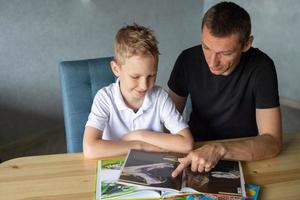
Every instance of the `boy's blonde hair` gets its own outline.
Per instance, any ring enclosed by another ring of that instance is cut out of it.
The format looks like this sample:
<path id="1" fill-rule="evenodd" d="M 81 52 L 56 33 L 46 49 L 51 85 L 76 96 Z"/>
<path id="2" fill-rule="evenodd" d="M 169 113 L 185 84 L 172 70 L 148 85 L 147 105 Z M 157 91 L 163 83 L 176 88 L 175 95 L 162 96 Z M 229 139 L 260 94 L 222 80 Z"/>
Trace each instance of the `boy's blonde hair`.
<path id="1" fill-rule="evenodd" d="M 154 32 L 154 31 L 149 28 L 135 24 L 131 25 L 128 25 L 120 29 L 117 33 L 115 38 L 114 51 L 115 54 L 114 59 L 116 63 L 121 64 L 121 65 L 125 63 L 125 59 L 131 57 L 135 55 L 144 56 L 153 56 L 156 61 L 158 61 L 158 59 L 159 51 L 157 46 L 158 42 L 155 37 Z"/>

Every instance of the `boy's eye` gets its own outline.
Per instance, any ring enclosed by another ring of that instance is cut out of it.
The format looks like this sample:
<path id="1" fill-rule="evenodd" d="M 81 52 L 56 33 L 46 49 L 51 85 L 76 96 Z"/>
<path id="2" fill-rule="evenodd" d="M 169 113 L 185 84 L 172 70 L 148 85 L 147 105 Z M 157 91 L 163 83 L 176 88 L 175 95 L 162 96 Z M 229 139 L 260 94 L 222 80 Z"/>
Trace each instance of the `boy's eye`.
<path id="1" fill-rule="evenodd" d="M 136 76 L 131 76 L 132 79 L 138 79 L 140 77 Z"/>

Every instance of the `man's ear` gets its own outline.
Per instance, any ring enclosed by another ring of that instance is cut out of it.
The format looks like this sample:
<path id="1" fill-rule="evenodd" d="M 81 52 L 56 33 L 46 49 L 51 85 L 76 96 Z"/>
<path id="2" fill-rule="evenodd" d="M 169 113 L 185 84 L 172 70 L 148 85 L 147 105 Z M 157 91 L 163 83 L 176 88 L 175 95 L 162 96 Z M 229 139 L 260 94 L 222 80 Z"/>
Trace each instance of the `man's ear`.
<path id="1" fill-rule="evenodd" d="M 245 52 L 249 50 L 252 45 L 254 39 L 255 38 L 251 35 L 244 45 L 242 52 Z"/>
<path id="2" fill-rule="evenodd" d="M 112 71 L 116 77 L 119 77 L 120 71 L 120 67 L 113 59 L 110 63 Z"/>

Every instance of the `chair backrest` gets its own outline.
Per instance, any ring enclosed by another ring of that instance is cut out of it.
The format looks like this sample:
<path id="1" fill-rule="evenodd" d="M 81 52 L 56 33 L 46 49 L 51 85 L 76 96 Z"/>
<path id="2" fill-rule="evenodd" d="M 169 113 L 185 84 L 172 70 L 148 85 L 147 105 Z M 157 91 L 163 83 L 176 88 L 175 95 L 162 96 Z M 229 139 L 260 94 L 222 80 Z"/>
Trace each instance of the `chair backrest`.
<path id="1" fill-rule="evenodd" d="M 78 152 L 82 152 L 82 142 L 85 125 L 89 115 L 94 96 L 100 88 L 108 85 L 116 80 L 116 79 L 111 70 L 110 63 L 113 57 L 107 57 L 103 58 L 92 59 L 73 61 L 64 61 L 59 64 L 59 68 L 62 98 L 66 137 L 67 147 L 67 153 Z"/>

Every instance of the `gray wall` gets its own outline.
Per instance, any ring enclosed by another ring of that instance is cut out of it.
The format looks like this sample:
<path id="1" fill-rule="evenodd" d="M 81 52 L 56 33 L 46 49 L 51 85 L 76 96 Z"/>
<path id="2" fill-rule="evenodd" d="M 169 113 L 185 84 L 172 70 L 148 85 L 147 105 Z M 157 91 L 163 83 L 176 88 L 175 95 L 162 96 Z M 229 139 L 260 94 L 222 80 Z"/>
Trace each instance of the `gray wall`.
<path id="1" fill-rule="evenodd" d="M 200 24 L 203 12 L 209 7 L 219 1 L 171 0 L 38 0 L 0 0 L 0 121 L 0 143 L 37 131 L 52 127 L 62 123 L 62 110 L 58 72 L 58 63 L 63 60 L 71 60 L 111 56 L 113 52 L 113 41 L 115 33 L 121 26 L 135 22 L 152 27 L 156 32 L 161 53 L 159 67 L 158 84 L 165 86 L 171 70 L 177 56 L 183 49 L 198 44 L 200 40 Z M 300 92 L 299 81 L 300 70 L 298 66 L 299 60 L 299 44 L 298 37 L 300 31 L 299 12 L 300 2 L 295 0 L 259 0 L 245 1 L 239 0 L 238 3 L 249 11 L 253 21 L 254 46 L 263 50 L 274 59 L 278 71 L 280 95 L 300 102 Z"/>
<path id="2" fill-rule="evenodd" d="M 254 46 L 266 52 L 275 62 L 279 83 L 279 92 L 281 97 L 283 97 L 300 102 L 300 78 L 299 80 L 300 72 L 300 44 L 299 40 L 300 30 L 300 1 L 294 0 L 287 0 L 283 1 L 279 0 L 254 0 L 250 1 L 240 0 L 233 0 L 246 9 L 249 13 L 251 17 L 253 30 L 252 33 L 254 36 Z M 204 10 L 206 11 L 210 7 L 219 1 L 214 0 L 204 1 Z"/>
<path id="3" fill-rule="evenodd" d="M 159 47 L 161 52 L 159 67 L 158 84 L 165 86 L 172 67 L 178 54 L 182 49 L 198 43 L 200 36 L 200 20 L 202 13 L 202 1 L 160 0 L 69 0 L 0 0 L 0 71 L 0 109 L 13 110 L 54 119 L 62 120 L 62 110 L 58 71 L 58 63 L 63 60 L 70 60 L 112 56 L 114 35 L 121 26 L 135 22 L 153 28 L 160 43 Z"/>

